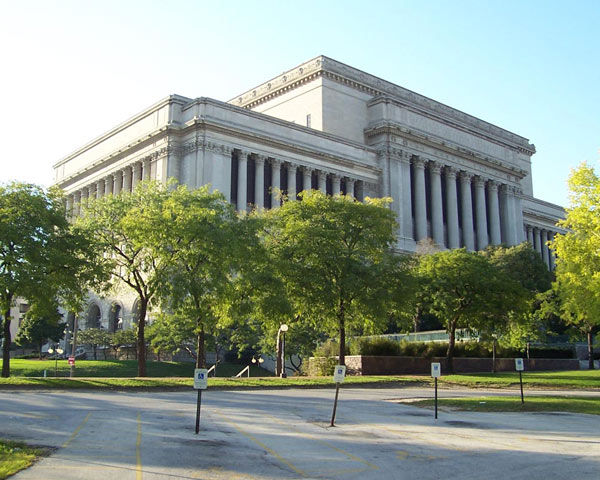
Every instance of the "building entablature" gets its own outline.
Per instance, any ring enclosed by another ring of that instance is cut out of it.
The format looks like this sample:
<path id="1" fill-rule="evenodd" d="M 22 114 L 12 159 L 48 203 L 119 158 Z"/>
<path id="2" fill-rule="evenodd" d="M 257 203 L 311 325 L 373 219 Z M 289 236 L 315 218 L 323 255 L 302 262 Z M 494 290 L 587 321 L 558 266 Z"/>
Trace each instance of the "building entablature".
<path id="1" fill-rule="evenodd" d="M 383 121 L 376 125 L 372 126 L 365 130 L 365 136 L 370 140 L 369 145 L 389 141 L 407 148 L 412 148 L 416 154 L 420 153 L 435 157 L 459 164 L 469 164 L 471 169 L 475 166 L 494 172 L 505 180 L 507 175 L 516 183 L 528 175 L 528 171 L 508 163 L 454 143 L 450 140 L 441 138 L 388 121 Z"/>

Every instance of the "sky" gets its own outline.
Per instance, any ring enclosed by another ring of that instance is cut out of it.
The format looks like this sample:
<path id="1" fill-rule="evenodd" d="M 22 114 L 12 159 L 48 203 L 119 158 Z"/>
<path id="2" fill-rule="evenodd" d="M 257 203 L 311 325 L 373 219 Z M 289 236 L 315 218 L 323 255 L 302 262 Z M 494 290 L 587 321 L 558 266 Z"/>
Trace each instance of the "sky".
<path id="1" fill-rule="evenodd" d="M 23 181 L 49 186 L 53 180 L 53 165 L 71 152 L 164 97 L 175 93 L 193 98 L 203 96 L 225 101 L 320 54 L 327 56 L 387 80 L 528 138 L 537 148 L 532 160 L 534 196 L 566 207 L 568 195 L 566 182 L 570 169 L 585 161 L 597 168 L 600 155 L 600 0 L 397 0 L 393 1 L 337 0 L 304 1 L 174 0 L 167 1 L 101 0 L 0 0 L 0 90 L 2 97 L 0 115 L 0 182 Z"/>

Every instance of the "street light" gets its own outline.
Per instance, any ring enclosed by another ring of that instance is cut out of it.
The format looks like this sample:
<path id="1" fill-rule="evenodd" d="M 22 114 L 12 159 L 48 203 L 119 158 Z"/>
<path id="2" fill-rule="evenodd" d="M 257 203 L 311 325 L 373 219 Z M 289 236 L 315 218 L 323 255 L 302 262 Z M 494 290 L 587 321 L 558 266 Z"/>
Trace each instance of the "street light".
<path id="1" fill-rule="evenodd" d="M 60 355 L 65 351 L 58 346 L 55 346 L 55 348 L 50 347 L 49 349 L 48 347 L 48 353 L 51 354 L 55 353 L 55 377 L 57 377 L 57 367 L 58 355 Z"/>
<path id="2" fill-rule="evenodd" d="M 288 325 L 282 324 L 278 330 L 277 339 L 277 344 L 278 350 L 280 345 L 281 345 L 280 354 L 280 363 L 281 367 L 280 378 L 287 378 L 287 375 L 285 371 L 285 334 L 288 330 Z M 280 334 L 281 336 L 281 343 L 280 342 Z"/>

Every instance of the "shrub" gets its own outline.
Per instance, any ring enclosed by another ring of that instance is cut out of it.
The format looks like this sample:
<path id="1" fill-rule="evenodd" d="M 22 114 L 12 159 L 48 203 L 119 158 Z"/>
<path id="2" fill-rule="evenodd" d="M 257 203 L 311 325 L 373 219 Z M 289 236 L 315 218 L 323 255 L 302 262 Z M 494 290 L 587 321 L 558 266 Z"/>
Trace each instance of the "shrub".
<path id="1" fill-rule="evenodd" d="M 374 338 L 372 339 L 363 339 L 358 342 L 357 354 L 362 355 L 387 356 L 401 356 L 402 348 L 400 343 L 386 338 Z"/>

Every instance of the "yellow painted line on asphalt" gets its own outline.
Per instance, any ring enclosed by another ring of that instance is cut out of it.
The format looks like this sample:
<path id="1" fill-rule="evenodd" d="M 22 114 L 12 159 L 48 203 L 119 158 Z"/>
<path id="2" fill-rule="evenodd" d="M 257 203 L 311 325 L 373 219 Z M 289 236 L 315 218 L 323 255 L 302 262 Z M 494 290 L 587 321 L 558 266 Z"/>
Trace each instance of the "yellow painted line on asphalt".
<path id="1" fill-rule="evenodd" d="M 324 440 L 317 438 L 312 434 L 300 431 L 298 428 L 290 424 L 284 422 L 274 417 L 268 416 L 275 422 L 285 426 L 294 430 L 298 434 L 311 439 L 315 441 L 320 444 L 332 449 L 337 452 L 355 461 L 362 463 L 366 465 L 370 468 L 374 470 L 379 470 L 379 467 L 366 460 L 356 456 Z"/>
<path id="2" fill-rule="evenodd" d="M 262 442 L 239 427 L 234 423 L 228 419 L 220 411 L 216 410 L 215 411 L 224 421 L 235 429 L 240 433 L 250 440 L 258 445 L 266 451 L 272 455 L 278 460 L 303 478 L 307 477 L 306 473 L 299 469 L 289 461 L 280 455 L 275 451 Z"/>
<path id="3" fill-rule="evenodd" d="M 67 441 L 62 444 L 61 448 L 66 448 L 71 442 L 79 433 L 83 427 L 87 422 L 91 416 L 92 412 L 89 412 L 84 419 L 76 429 L 71 435 Z"/>
<path id="4" fill-rule="evenodd" d="M 142 472 L 141 451 L 141 443 L 142 433 L 141 418 L 141 414 L 142 413 L 138 412 L 137 417 L 137 428 L 136 451 L 136 480 L 142 480 Z"/>

